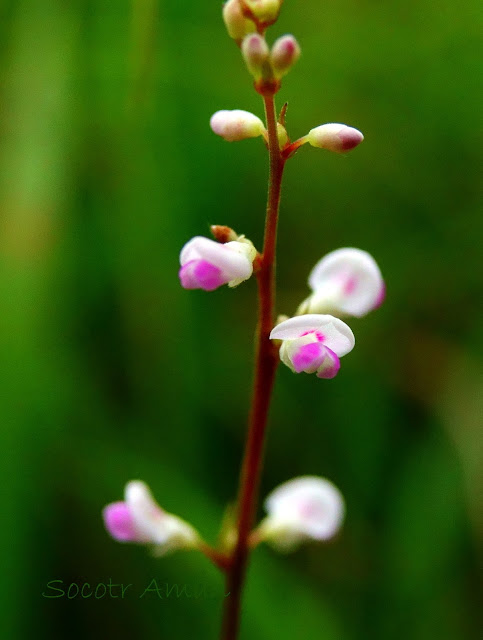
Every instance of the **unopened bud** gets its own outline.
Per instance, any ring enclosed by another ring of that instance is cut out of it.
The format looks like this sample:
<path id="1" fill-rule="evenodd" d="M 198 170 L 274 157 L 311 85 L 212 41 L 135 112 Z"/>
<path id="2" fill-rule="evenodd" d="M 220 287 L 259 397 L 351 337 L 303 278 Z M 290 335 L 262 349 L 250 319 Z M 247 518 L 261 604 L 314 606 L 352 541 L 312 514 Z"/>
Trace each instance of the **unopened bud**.
<path id="1" fill-rule="evenodd" d="M 216 240 L 221 243 L 225 243 L 238 240 L 238 234 L 234 230 L 227 226 L 221 225 L 211 225 L 210 230 Z"/>
<path id="2" fill-rule="evenodd" d="M 241 49 L 245 62 L 250 73 L 257 79 L 261 78 L 264 74 L 264 69 L 267 65 L 270 53 L 269 48 L 264 38 L 256 33 L 254 34 L 249 34 L 244 38 Z"/>
<path id="3" fill-rule="evenodd" d="M 243 15 L 242 8 L 239 0 L 228 0 L 223 7 L 223 17 L 229 36 L 237 41 L 241 41 L 245 35 L 256 31 L 256 27 L 254 22 Z"/>
<path id="4" fill-rule="evenodd" d="M 262 24 L 272 24 L 277 20 L 283 0 L 241 0 L 242 6 Z"/>
<path id="5" fill-rule="evenodd" d="M 291 35 L 285 35 L 276 40 L 272 48 L 270 60 L 273 71 L 276 77 L 280 78 L 289 72 L 300 56 L 301 51 L 297 40 Z"/>
<path id="6" fill-rule="evenodd" d="M 343 124 L 337 123 L 329 123 L 317 127 L 313 129 L 307 134 L 306 139 L 312 146 L 325 149 L 339 153 L 343 153 L 351 150 L 360 144 L 364 138 L 363 134 L 358 130 Z"/>
<path id="7" fill-rule="evenodd" d="M 251 113 L 243 110 L 222 110 L 217 112 L 211 117 L 210 124 L 212 130 L 216 134 L 231 142 L 260 136 L 265 134 L 265 128 L 262 121 L 258 117 Z"/>
<path id="8" fill-rule="evenodd" d="M 285 128 L 281 123 L 277 123 L 277 133 L 279 145 L 280 149 L 283 149 L 285 147 L 289 140 L 287 132 Z"/>

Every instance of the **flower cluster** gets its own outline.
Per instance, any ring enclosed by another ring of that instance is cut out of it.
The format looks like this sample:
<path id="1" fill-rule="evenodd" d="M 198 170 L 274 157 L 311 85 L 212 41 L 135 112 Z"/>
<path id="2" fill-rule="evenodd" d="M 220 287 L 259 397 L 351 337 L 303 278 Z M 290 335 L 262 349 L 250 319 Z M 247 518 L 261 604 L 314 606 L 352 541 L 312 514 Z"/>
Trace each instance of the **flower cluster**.
<path id="1" fill-rule="evenodd" d="M 316 373 L 318 378 L 334 378 L 340 369 L 340 358 L 353 350 L 355 341 L 352 329 L 339 317 L 362 317 L 382 304 L 385 294 L 385 285 L 378 265 L 369 253 L 356 248 L 342 248 L 329 253 L 316 264 L 309 276 L 308 283 L 313 293 L 300 304 L 294 317 L 283 320 L 273 328 L 270 338 L 279 341 L 281 361 L 296 373 Z M 181 269 L 179 274 L 182 287 L 189 289 L 199 288 L 210 291 L 226 284 L 232 287 L 249 278 L 253 271 L 253 262 L 258 255 L 252 243 L 243 237 L 221 244 L 207 238 L 195 237 L 183 247 L 180 256 Z"/>
<path id="2" fill-rule="evenodd" d="M 270 47 L 265 38 L 265 29 L 275 23 L 281 10 L 282 0 L 228 0 L 223 7 L 223 16 L 228 33 L 238 44 L 248 71 L 254 79 L 254 87 L 262 96 L 273 95 L 281 88 L 281 80 L 293 67 L 301 55 L 300 46 L 293 35 L 287 34 L 280 37 Z M 280 149 L 285 157 L 289 157 L 305 144 L 343 154 L 353 149 L 363 141 L 363 135 L 359 130 L 341 123 L 328 123 L 313 128 L 304 136 L 291 143 L 284 124 L 284 116 L 277 123 Z M 214 133 L 231 142 L 261 136 L 267 143 L 268 137 L 264 124 L 258 116 L 244 110 L 236 109 L 218 111 L 212 116 L 210 124 Z"/>
<path id="3" fill-rule="evenodd" d="M 340 366 L 339 358 L 351 351 L 355 343 L 352 331 L 338 316 L 350 316 L 361 317 L 382 303 L 385 293 L 385 286 L 377 263 L 367 252 L 352 248 L 343 248 L 329 253 L 316 264 L 309 277 L 309 283 L 312 293 L 298 308 L 296 316 L 282 321 L 272 330 L 270 337 L 275 340 L 281 340 L 280 355 L 282 362 L 295 372 L 316 373 L 319 378 L 333 378 L 338 373 Z"/>

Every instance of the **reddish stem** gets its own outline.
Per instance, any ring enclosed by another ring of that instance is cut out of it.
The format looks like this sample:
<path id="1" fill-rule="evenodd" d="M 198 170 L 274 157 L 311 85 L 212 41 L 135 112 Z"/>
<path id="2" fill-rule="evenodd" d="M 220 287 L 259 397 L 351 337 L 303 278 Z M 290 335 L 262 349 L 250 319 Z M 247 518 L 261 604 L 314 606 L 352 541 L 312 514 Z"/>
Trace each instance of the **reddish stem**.
<path id="1" fill-rule="evenodd" d="M 265 96 L 264 100 L 269 142 L 270 173 L 263 253 L 260 260 L 260 267 L 256 274 L 258 286 L 259 313 L 256 337 L 256 353 L 254 386 L 252 402 L 249 419 L 248 432 L 241 472 L 238 501 L 238 532 L 237 541 L 227 573 L 226 592 L 230 594 L 225 601 L 221 640 L 236 640 L 239 634 L 242 593 L 249 555 L 249 536 L 252 526 L 257 505 L 268 415 L 276 369 L 279 361 L 277 349 L 268 337 L 274 325 L 275 271 L 276 238 L 282 178 L 285 162 L 280 152 L 278 140 L 275 107 L 273 95 Z"/>
<path id="2" fill-rule="evenodd" d="M 198 549 L 216 566 L 223 571 L 227 571 L 230 565 L 231 561 L 230 557 L 226 554 L 215 549 L 202 540 L 199 544 Z"/>
<path id="3" fill-rule="evenodd" d="M 307 137 L 303 137 L 286 146 L 283 150 L 282 155 L 285 160 L 293 156 L 300 147 L 304 145 L 307 141 Z"/>

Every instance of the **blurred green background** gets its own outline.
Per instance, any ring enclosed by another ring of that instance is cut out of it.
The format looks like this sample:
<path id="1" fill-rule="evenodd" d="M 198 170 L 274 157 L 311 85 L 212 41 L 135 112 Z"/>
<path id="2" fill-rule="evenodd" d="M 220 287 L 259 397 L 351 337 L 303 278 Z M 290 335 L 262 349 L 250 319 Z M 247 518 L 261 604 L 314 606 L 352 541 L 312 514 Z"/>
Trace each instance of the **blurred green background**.
<path id="1" fill-rule="evenodd" d="M 0 11 L 0 320 L 2 471 L 2 638 L 217 638 L 223 581 L 207 560 L 191 552 L 153 560 L 141 546 L 117 544 L 105 534 L 99 512 L 106 503 L 120 499 L 127 479 L 143 478 L 165 509 L 181 514 L 214 542 L 224 507 L 235 495 L 250 391 L 256 292 L 254 282 L 208 294 L 181 290 L 177 277 L 179 249 L 191 236 L 208 233 L 208 224 L 229 224 L 261 246 L 267 174 L 266 152 L 259 140 L 230 145 L 213 135 L 207 123 L 215 109 L 240 107 L 262 115 L 261 102 L 221 21 L 220 1 L 111 0 L 2 0 Z M 291 313 L 307 293 L 307 272 L 324 253 L 341 246 L 363 247 L 375 256 L 387 281 L 387 301 L 379 311 L 351 323 L 358 345 L 332 383 L 279 369 L 261 494 L 302 473 L 327 476 L 344 492 L 348 516 L 340 538 L 325 546 L 309 546 L 285 558 L 264 547 L 254 553 L 246 592 L 242 638 L 255 640 L 476 639 L 482 622 L 483 488 L 481 268 L 483 222 L 478 204 L 477 81 L 481 68 L 479 1 L 286 0 L 279 23 L 269 33 L 270 39 L 288 31 L 299 38 L 304 55 L 283 86 L 278 102 L 289 101 L 288 126 L 293 138 L 324 122 L 346 122 L 363 130 L 366 142 L 346 158 L 305 147 L 287 167 L 279 240 L 278 312 Z M 124 599 L 44 599 L 48 581 L 104 583 L 134 584 Z M 159 583 L 203 585 L 215 595 L 203 599 L 138 597 L 154 577 Z"/>

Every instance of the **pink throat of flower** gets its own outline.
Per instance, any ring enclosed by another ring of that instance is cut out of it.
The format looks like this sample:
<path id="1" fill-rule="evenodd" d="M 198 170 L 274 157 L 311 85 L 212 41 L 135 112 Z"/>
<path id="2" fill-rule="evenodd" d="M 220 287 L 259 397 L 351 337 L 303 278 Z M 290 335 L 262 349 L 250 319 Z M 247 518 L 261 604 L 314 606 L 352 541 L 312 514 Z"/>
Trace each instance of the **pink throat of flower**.
<path id="1" fill-rule="evenodd" d="M 312 520 L 323 520 L 327 513 L 325 506 L 314 500 L 309 500 L 302 502 L 299 508 L 299 512 L 303 519 Z"/>
<path id="2" fill-rule="evenodd" d="M 352 294 L 356 289 L 358 282 L 357 278 L 353 276 L 349 276 L 345 281 L 343 287 L 343 291 L 344 295 L 348 296 Z"/>
<path id="3" fill-rule="evenodd" d="M 307 331 L 301 334 L 301 337 L 308 335 L 314 335 L 317 339 L 318 342 L 322 342 L 323 343 L 325 339 L 325 336 L 319 331 L 313 330 L 311 331 Z"/>
<path id="4" fill-rule="evenodd" d="M 222 272 L 218 267 L 203 259 L 198 260 L 192 260 L 183 265 L 179 272 L 179 276 L 181 284 L 185 289 L 202 289 L 206 291 L 211 291 L 216 289 L 227 282 L 223 277 Z"/>

